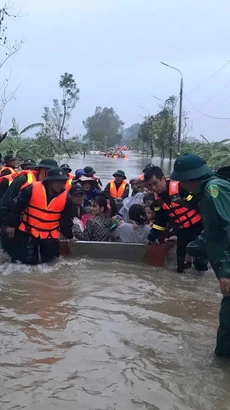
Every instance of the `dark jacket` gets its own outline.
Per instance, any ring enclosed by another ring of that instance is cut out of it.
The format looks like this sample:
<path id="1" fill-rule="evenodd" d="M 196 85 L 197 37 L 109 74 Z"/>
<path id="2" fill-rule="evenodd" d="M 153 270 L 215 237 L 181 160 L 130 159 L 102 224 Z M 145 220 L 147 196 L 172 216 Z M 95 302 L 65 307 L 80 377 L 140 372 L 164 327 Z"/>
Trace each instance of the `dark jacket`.
<path id="1" fill-rule="evenodd" d="M 163 193 L 158 195 L 159 196 L 159 200 L 154 201 L 152 209 L 155 211 L 155 221 L 152 229 L 148 238 L 149 241 L 154 242 L 165 230 L 167 226 L 171 221 L 171 219 L 168 215 L 168 212 L 162 208 L 163 203 L 165 203 L 169 206 L 171 201 L 169 194 L 169 185 L 170 181 L 167 180 L 167 191 Z M 190 207 L 188 208 L 193 209 L 198 209 L 198 202 L 197 198 L 193 196 L 193 198 L 188 201 L 185 199 L 190 196 L 189 192 L 181 187 L 179 183 L 179 194 L 181 198 L 181 202 L 182 206 Z M 174 228 L 177 228 L 176 223 Z M 202 225 L 201 223 L 198 224 Z"/>
<path id="2" fill-rule="evenodd" d="M 5 192 L 2 199 L 0 209 L 1 226 L 7 226 L 7 216 L 13 207 L 15 198 L 17 198 L 18 195 L 22 186 L 27 182 L 27 175 L 23 175 L 16 177 L 14 180 Z"/>
<path id="3" fill-rule="evenodd" d="M 223 179 L 214 176 L 210 176 L 201 182 L 196 194 L 200 199 L 199 206 L 203 222 L 204 230 L 200 236 L 194 241 L 189 244 L 187 248 L 188 253 L 193 256 L 200 256 L 207 257 L 211 264 L 218 278 L 219 277 L 223 277 L 230 278 L 230 183 Z"/>
<path id="4" fill-rule="evenodd" d="M 14 204 L 10 213 L 7 219 L 7 226 L 16 228 L 19 226 L 21 213 L 26 209 L 30 201 L 32 193 L 32 184 L 20 190 L 18 197 L 14 200 Z M 66 204 L 61 214 L 60 223 L 60 231 L 66 238 L 70 239 L 73 237 L 72 230 L 73 224 L 72 220 L 73 216 L 73 210 L 71 198 L 67 197 Z M 46 184 L 44 181 L 44 186 L 46 190 L 47 200 L 47 204 L 49 204 L 51 200 L 60 194 L 55 194 L 51 195 L 48 193 Z"/>

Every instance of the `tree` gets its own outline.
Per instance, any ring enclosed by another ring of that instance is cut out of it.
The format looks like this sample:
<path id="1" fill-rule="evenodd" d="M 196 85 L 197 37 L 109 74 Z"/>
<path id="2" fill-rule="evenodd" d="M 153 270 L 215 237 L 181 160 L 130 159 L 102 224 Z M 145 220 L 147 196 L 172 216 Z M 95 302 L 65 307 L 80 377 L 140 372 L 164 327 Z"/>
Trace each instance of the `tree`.
<path id="1" fill-rule="evenodd" d="M 140 128 L 138 134 L 138 138 L 142 143 L 142 148 L 143 152 L 147 147 L 148 150 L 149 146 L 151 150 L 151 154 L 152 158 L 154 155 L 154 151 L 152 135 L 152 131 L 150 125 L 149 119 L 147 117 L 144 122 L 140 125 Z"/>
<path id="2" fill-rule="evenodd" d="M 129 127 L 125 129 L 124 130 L 123 135 L 123 139 L 128 140 L 132 140 L 137 138 L 140 128 L 141 125 L 138 123 L 134 123 L 136 124 L 133 124 Z"/>
<path id="3" fill-rule="evenodd" d="M 155 151 L 160 155 L 163 160 L 167 155 L 171 160 L 176 151 L 177 131 L 176 122 L 177 124 L 177 118 L 175 114 L 175 109 L 177 101 L 176 96 L 171 96 L 165 101 L 164 105 L 160 105 L 160 111 L 155 115 L 149 116 L 151 117 L 146 117 L 145 121 L 141 124 L 140 129 L 138 134 L 138 138 L 142 141 L 143 145 L 149 147 L 151 151 L 151 156 L 153 156 Z"/>
<path id="4" fill-rule="evenodd" d="M 12 136 L 17 136 L 22 135 L 32 129 L 39 127 L 43 127 L 43 123 L 34 123 L 27 126 L 21 131 L 19 129 L 19 123 L 18 125 L 15 118 L 13 118 L 12 121 L 12 126 L 8 131 L 9 135 Z"/>
<path id="5" fill-rule="evenodd" d="M 6 62 L 15 54 L 20 51 L 21 47 L 22 47 L 23 41 L 15 41 L 11 43 L 8 38 L 8 20 L 13 19 L 20 16 L 17 14 L 12 14 L 10 5 L 5 4 L 0 10 L 0 51 L 1 49 L 0 56 L 0 70 Z M 17 89 L 11 92 L 8 92 L 8 88 L 10 80 L 10 76 L 4 79 L 0 84 L 0 128 L 1 126 L 2 120 L 5 107 L 15 95 Z"/>
<path id="6" fill-rule="evenodd" d="M 223 166 L 228 166 L 230 162 L 230 139 L 227 139 L 216 142 L 209 142 L 205 137 L 205 143 L 194 143 L 182 142 L 182 148 L 181 153 L 194 153 L 200 156 L 212 167 L 217 168 Z"/>
<path id="7" fill-rule="evenodd" d="M 68 135 L 68 122 L 71 117 L 72 112 L 76 106 L 76 104 L 79 100 L 79 93 L 80 91 L 74 79 L 72 74 L 66 73 L 60 77 L 59 86 L 62 92 L 62 98 L 61 103 L 56 99 L 53 100 L 53 107 L 44 107 L 44 112 L 42 116 L 44 122 L 44 126 L 39 136 L 50 137 L 53 141 L 53 145 L 57 145 L 55 146 L 58 147 L 59 151 L 64 150 L 70 157 L 70 152 L 68 149 L 65 139 L 65 135 Z"/>
<path id="8" fill-rule="evenodd" d="M 61 126 L 59 132 L 59 147 L 62 140 L 64 140 L 64 135 L 63 133 L 65 129 L 66 123 L 70 118 L 72 112 L 76 105 L 77 101 L 79 101 L 79 93 L 80 91 L 74 79 L 72 74 L 66 73 L 65 74 L 61 76 L 61 78 L 59 82 L 59 85 L 62 91 L 62 100 L 61 104 L 63 108 L 63 111 L 61 115 Z"/>
<path id="9" fill-rule="evenodd" d="M 121 141 L 121 136 L 122 128 L 124 124 L 112 107 L 110 108 L 105 107 L 103 109 L 99 106 L 97 106 L 93 115 L 85 120 L 83 124 L 86 129 L 87 133 L 85 139 L 90 143 L 97 144 L 100 148 L 104 147 L 106 149 L 113 146 Z"/>

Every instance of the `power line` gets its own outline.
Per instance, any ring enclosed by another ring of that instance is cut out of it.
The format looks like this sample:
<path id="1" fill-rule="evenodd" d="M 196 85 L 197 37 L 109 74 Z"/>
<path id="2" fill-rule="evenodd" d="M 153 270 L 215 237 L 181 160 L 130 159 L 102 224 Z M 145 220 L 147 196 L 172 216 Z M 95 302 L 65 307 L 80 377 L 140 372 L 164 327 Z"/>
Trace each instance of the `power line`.
<path id="1" fill-rule="evenodd" d="M 203 82 L 201 83 L 197 86 L 191 90 L 187 93 L 185 94 L 187 95 L 194 91 L 206 83 L 217 74 L 226 66 L 230 63 L 230 60 L 229 60 L 221 67 L 208 78 Z"/>
<path id="2" fill-rule="evenodd" d="M 199 107 L 199 110 L 205 106 L 211 101 L 218 95 L 228 86 L 229 86 L 230 82 L 228 82 L 224 87 L 213 96 L 203 104 Z M 193 116 L 193 114 L 196 112 L 194 112 L 190 115 Z"/>
<path id="3" fill-rule="evenodd" d="M 198 108 L 200 109 L 204 107 L 206 105 L 211 101 L 218 95 L 228 86 L 229 86 L 230 82 L 228 82 L 225 86 L 212 97 L 207 101 L 200 107 Z"/>
<path id="4" fill-rule="evenodd" d="M 212 112 L 218 108 L 220 107 L 218 106 L 220 106 L 226 102 L 229 98 L 228 96 L 226 99 L 221 102 L 216 106 L 207 112 L 206 114 L 208 114 Z M 203 117 L 201 116 L 199 116 L 195 118 L 192 120 L 197 120 Z"/>
<path id="5" fill-rule="evenodd" d="M 219 117 L 211 116 L 205 113 L 204 113 L 194 106 L 189 99 L 185 96 L 185 98 L 189 103 L 195 110 L 203 115 L 208 117 L 211 118 L 221 120 L 230 120 L 230 117 Z"/>

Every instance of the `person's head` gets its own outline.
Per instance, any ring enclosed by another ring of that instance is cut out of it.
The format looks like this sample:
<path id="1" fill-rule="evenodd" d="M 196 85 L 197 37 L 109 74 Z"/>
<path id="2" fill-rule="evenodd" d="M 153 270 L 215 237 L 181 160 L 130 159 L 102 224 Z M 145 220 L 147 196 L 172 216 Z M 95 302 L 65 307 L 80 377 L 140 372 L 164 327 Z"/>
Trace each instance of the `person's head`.
<path id="1" fill-rule="evenodd" d="M 78 180 L 78 182 L 82 185 L 83 189 L 84 192 L 87 193 L 91 190 L 95 188 L 97 184 L 97 183 L 93 178 L 89 177 L 82 175 L 84 176 L 81 176 Z"/>
<path id="2" fill-rule="evenodd" d="M 48 159 L 42 159 L 39 164 L 34 168 L 37 169 L 39 173 L 38 176 L 38 180 L 40 181 L 45 179 L 49 170 L 53 168 L 57 168 L 58 166 L 57 162 L 54 160 L 50 158 L 46 158 Z"/>
<path id="3" fill-rule="evenodd" d="M 152 193 L 148 193 L 144 195 L 143 200 L 144 205 L 148 205 L 150 206 L 154 200 L 154 194 Z"/>
<path id="4" fill-rule="evenodd" d="M 86 176 L 89 177 L 93 177 L 96 173 L 96 172 L 92 167 L 88 166 L 86 166 L 83 170 Z"/>
<path id="5" fill-rule="evenodd" d="M 91 200 L 91 212 L 93 216 L 99 215 L 104 213 L 106 214 L 108 210 L 107 202 L 106 198 L 103 194 L 99 194 Z"/>
<path id="6" fill-rule="evenodd" d="M 131 187 L 131 188 L 134 194 L 135 193 L 142 192 L 142 182 L 141 180 L 137 178 L 132 178 L 134 179 L 131 179 L 129 183 L 130 183 Z"/>
<path id="7" fill-rule="evenodd" d="M 144 207 L 142 205 L 138 204 L 133 204 L 129 209 L 129 218 L 130 220 L 135 222 L 140 225 L 144 225 L 147 221 L 147 219 Z"/>
<path id="8" fill-rule="evenodd" d="M 21 164 L 21 169 L 24 170 L 30 170 L 35 169 L 36 165 L 36 163 L 34 159 L 25 159 L 27 160 L 23 160 L 23 162 Z"/>
<path id="9" fill-rule="evenodd" d="M 117 184 L 121 184 L 126 178 L 125 172 L 121 170 L 117 170 L 113 175 L 114 179 L 115 177 L 115 181 Z"/>
<path id="10" fill-rule="evenodd" d="M 80 180 L 78 179 L 82 176 L 86 176 L 86 175 L 83 169 L 77 169 L 75 172 L 75 179 L 78 180 Z"/>
<path id="11" fill-rule="evenodd" d="M 79 183 L 74 183 L 71 188 L 69 192 L 69 194 L 74 205 L 81 205 L 83 201 L 84 197 L 84 193 L 82 185 Z"/>
<path id="12" fill-rule="evenodd" d="M 148 187 L 144 185 L 142 190 L 144 194 L 148 194 L 149 192 L 149 191 Z"/>
<path id="13" fill-rule="evenodd" d="M 72 170 L 68 164 L 62 164 L 61 167 L 64 171 L 66 174 L 66 175 L 70 175 L 69 174 Z"/>
<path id="14" fill-rule="evenodd" d="M 68 178 L 63 169 L 58 167 L 56 167 L 48 170 L 46 178 L 44 180 L 45 184 L 47 185 L 49 190 L 54 192 L 55 193 L 61 193 L 64 189 L 65 191 L 66 180 L 67 182 Z"/>
<path id="15" fill-rule="evenodd" d="M 150 222 L 154 219 L 155 215 L 155 214 L 154 210 L 151 209 L 150 204 L 148 204 L 144 206 L 145 211 L 148 222 Z"/>
<path id="16" fill-rule="evenodd" d="M 165 192 L 167 188 L 166 179 L 161 169 L 162 168 L 156 167 L 158 166 L 154 166 L 152 167 L 151 167 L 145 172 L 144 177 L 145 182 L 147 185 L 148 186 L 152 187 L 153 191 L 157 193 L 158 194 L 164 193 Z"/>
<path id="17" fill-rule="evenodd" d="M 211 176 L 214 173 L 211 169 L 201 157 L 195 154 L 183 154 L 177 158 L 174 164 L 174 169 L 171 175 L 171 179 L 176 181 L 180 181 L 181 186 L 189 192 L 193 192 L 197 189 L 201 182 L 205 177 Z"/>
<path id="18" fill-rule="evenodd" d="M 155 166 L 151 163 L 148 164 L 146 164 L 142 172 L 144 173 L 149 169 Z"/>
<path id="19" fill-rule="evenodd" d="M 10 168 L 15 168 L 16 166 L 16 159 L 13 155 L 9 154 L 5 156 L 4 159 L 5 166 L 12 167 Z"/>

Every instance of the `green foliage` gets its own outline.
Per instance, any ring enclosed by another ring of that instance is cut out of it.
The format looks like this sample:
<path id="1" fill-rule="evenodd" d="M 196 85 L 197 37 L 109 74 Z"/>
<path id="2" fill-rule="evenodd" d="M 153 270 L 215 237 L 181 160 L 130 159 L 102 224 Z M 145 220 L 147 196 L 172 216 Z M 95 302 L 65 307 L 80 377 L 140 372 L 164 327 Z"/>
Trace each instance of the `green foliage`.
<path id="1" fill-rule="evenodd" d="M 176 128 L 176 123 L 177 119 L 174 113 L 176 104 L 176 96 L 171 96 L 166 100 L 164 105 L 159 112 L 155 115 L 146 118 L 144 122 L 141 124 L 138 136 L 140 143 L 143 147 L 143 149 L 150 149 L 151 153 L 151 156 L 153 156 L 155 152 L 163 158 L 168 157 L 171 159 L 174 154 L 175 156 L 177 139 Z"/>
<path id="2" fill-rule="evenodd" d="M 61 76 L 61 78 L 59 82 L 59 85 L 63 93 L 63 98 L 61 103 L 63 107 L 66 107 L 67 113 L 68 118 L 75 107 L 78 100 L 79 102 L 79 93 L 80 91 L 74 79 L 72 74 L 66 72 L 65 74 Z"/>
<path id="3" fill-rule="evenodd" d="M 125 129 L 124 130 L 123 135 L 123 139 L 129 141 L 129 140 L 133 140 L 137 138 L 140 128 L 140 124 L 138 123 L 134 123 L 136 124 L 133 124 L 129 127 Z"/>
<path id="4" fill-rule="evenodd" d="M 103 108 L 99 107 L 96 107 L 94 115 L 86 119 L 83 124 L 86 129 L 87 133 L 85 137 L 86 141 L 90 143 L 95 143 L 100 150 L 109 148 L 115 145 L 115 144 L 119 144 L 122 138 L 121 131 L 122 133 L 123 122 L 116 113 L 113 108 Z"/>
<path id="5" fill-rule="evenodd" d="M 59 86 L 62 91 L 62 99 L 60 103 L 58 99 L 54 99 L 52 108 L 48 107 L 44 107 L 44 111 L 42 117 L 44 121 L 44 125 L 38 136 L 42 142 L 43 137 L 44 145 L 45 145 L 48 137 L 50 142 L 48 145 L 50 150 L 53 151 L 53 150 L 58 154 L 67 153 L 70 157 L 72 152 L 69 143 L 65 138 L 68 134 L 68 121 L 71 117 L 72 112 L 76 105 L 77 101 L 79 101 L 79 93 L 80 91 L 74 79 L 72 74 L 66 73 L 60 77 Z"/>
<path id="6" fill-rule="evenodd" d="M 202 157 L 210 166 L 214 167 L 229 166 L 230 164 L 230 139 L 226 139 L 221 141 L 215 142 L 210 142 L 206 139 L 206 143 L 194 143 L 182 142 L 182 153 L 194 153 Z"/>
<path id="7" fill-rule="evenodd" d="M 21 131 L 19 129 L 19 124 L 16 123 L 16 119 L 14 117 L 12 120 L 12 127 L 8 130 L 8 134 L 15 137 L 21 135 L 22 135 L 27 132 L 35 128 L 42 127 L 43 127 L 43 123 L 34 123 L 27 126 Z"/>

